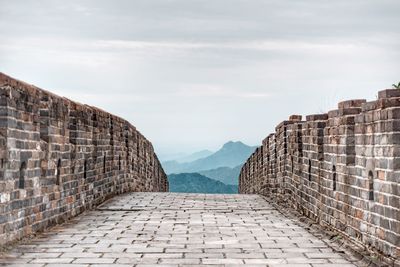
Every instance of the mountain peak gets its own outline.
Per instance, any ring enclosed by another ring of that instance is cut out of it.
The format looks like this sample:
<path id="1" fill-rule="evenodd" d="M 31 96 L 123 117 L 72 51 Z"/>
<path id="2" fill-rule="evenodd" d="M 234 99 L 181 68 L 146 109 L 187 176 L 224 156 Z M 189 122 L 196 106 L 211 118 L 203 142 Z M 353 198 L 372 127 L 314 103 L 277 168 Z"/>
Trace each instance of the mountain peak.
<path id="1" fill-rule="evenodd" d="M 228 141 L 228 142 L 224 144 L 222 148 L 229 148 L 237 146 L 246 146 L 245 144 L 240 141 Z"/>
<path id="2" fill-rule="evenodd" d="M 247 159 L 254 151 L 256 147 L 249 146 L 245 144 L 240 141 L 229 141 L 223 145 L 223 147 L 214 153 L 206 157 L 198 159 L 194 161 L 181 163 L 175 162 L 164 162 L 163 165 L 164 168 L 168 174 L 174 173 L 191 172 L 197 172 L 201 171 L 214 169 L 220 167 L 226 167 L 233 168 L 244 163 Z"/>

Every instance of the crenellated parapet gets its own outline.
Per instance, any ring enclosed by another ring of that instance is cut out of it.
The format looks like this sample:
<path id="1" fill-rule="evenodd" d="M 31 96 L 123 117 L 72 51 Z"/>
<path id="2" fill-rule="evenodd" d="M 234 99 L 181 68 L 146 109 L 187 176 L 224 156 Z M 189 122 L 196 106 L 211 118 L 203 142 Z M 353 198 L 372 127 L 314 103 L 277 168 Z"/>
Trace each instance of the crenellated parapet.
<path id="1" fill-rule="evenodd" d="M 243 167 L 239 179 L 239 193 L 253 193 L 265 195 L 280 203 L 284 202 L 312 219 L 341 233 L 349 238 L 389 257 L 400 257 L 400 89 L 390 89 L 379 92 L 377 100 L 369 102 L 362 99 L 350 100 L 339 103 L 337 109 L 324 114 L 309 115 L 302 121 L 302 116 L 294 115 L 277 126 L 274 133 L 267 136 L 262 142 L 262 146 L 252 154 Z M 262 150 L 262 163 L 259 162 L 259 150 Z"/>
<path id="2" fill-rule="evenodd" d="M 116 194 L 134 191 L 168 191 L 168 180 L 150 142 L 133 126 L 127 121 L 97 108 L 77 103 L 20 81 L 0 73 L 0 246 L 66 220 L 101 203 Z"/>

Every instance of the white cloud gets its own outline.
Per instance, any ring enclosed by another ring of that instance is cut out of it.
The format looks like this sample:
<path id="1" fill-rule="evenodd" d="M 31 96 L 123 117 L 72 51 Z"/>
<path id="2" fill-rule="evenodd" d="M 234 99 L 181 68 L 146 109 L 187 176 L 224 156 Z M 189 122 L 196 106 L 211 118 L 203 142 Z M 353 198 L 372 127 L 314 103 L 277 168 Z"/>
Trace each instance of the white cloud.
<path id="1" fill-rule="evenodd" d="M 178 96 L 186 97 L 190 97 L 194 98 L 201 97 L 208 98 L 206 97 L 221 98 L 267 98 L 271 96 L 269 93 L 258 92 L 254 92 L 241 89 L 229 88 L 225 87 L 221 85 L 207 84 L 190 84 L 186 85 L 182 85 L 178 88 L 177 93 Z"/>
<path id="2" fill-rule="evenodd" d="M 306 114 L 334 108 L 337 101 L 352 98 L 373 98 L 377 91 L 399 81 L 400 62 L 399 1 L 347 0 L 328 1 L 308 0 L 258 0 L 250 1 L 236 0 L 202 1 L 170 0 L 135 1 L 127 0 L 112 1 L 106 0 L 21 0 L 10 1 L 0 0 L 0 71 L 78 101 L 99 107 L 132 121 L 157 146 L 167 150 L 183 151 L 217 146 L 229 139 L 239 139 L 255 145 L 282 120 L 292 113 Z"/>
<path id="3" fill-rule="evenodd" d="M 352 42 L 350 40 L 323 42 L 318 40 L 314 41 L 292 41 L 276 39 L 263 39 L 248 41 L 240 41 L 230 42 L 218 41 L 210 42 L 166 41 L 150 41 L 124 40 L 108 39 L 110 40 L 54 38 L 18 37 L 10 38 L 4 37 L 0 46 L 1 49 L 16 51 L 37 50 L 52 52 L 62 51 L 67 52 L 84 52 L 88 53 L 105 52 L 113 52 L 124 51 L 124 52 L 144 50 L 161 50 L 165 51 L 172 50 L 190 50 L 205 49 L 238 50 L 273 51 L 285 51 L 293 53 L 300 51 L 317 51 L 339 53 L 350 53 L 360 49 L 370 49 L 375 47 L 366 43 Z"/>

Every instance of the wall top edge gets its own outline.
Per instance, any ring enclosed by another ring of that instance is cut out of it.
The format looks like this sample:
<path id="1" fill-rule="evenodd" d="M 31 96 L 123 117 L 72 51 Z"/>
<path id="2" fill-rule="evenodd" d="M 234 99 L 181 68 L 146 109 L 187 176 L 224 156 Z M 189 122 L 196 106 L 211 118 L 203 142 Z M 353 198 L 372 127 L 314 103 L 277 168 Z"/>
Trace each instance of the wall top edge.
<path id="1" fill-rule="evenodd" d="M 141 137 L 147 140 L 130 122 L 123 118 L 119 116 L 110 113 L 100 108 L 93 106 L 77 102 L 62 96 L 57 95 L 51 92 L 28 83 L 22 81 L 12 77 L 0 71 L 0 86 L 10 86 L 27 92 L 31 95 L 39 95 L 51 97 L 53 101 L 61 101 L 65 105 L 72 106 L 75 110 L 80 111 L 95 113 L 99 114 L 105 117 L 109 117 L 126 124 L 133 128 Z"/>

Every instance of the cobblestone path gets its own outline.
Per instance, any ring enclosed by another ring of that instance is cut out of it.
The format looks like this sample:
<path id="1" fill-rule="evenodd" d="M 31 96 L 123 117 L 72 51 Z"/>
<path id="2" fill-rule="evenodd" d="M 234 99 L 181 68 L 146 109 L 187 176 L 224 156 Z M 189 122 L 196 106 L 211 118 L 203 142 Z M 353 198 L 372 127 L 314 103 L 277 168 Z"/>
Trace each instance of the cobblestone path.
<path id="1" fill-rule="evenodd" d="M 326 244 L 293 221 L 282 215 L 261 197 L 256 195 L 228 195 L 153 193 L 131 193 L 116 197 L 103 204 L 96 210 L 90 211 L 27 242 L 20 244 L 12 250 L 0 256 L 1 266 L 44 266 L 48 267 L 55 266 L 81 267 L 94 266 L 151 266 L 155 265 L 168 266 L 234 266 L 238 265 L 257 266 L 289 266 L 306 267 L 341 266 L 339 267 L 355 266 L 343 257 L 343 253 L 336 252 Z"/>

